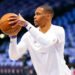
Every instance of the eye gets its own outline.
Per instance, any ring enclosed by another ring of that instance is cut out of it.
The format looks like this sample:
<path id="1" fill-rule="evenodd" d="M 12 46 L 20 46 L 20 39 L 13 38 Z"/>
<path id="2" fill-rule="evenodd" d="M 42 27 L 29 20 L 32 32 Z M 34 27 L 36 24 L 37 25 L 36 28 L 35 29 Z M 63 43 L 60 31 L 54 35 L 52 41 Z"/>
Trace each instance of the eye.
<path id="1" fill-rule="evenodd" d="M 40 13 L 37 13 L 37 15 L 40 15 Z"/>
<path id="2" fill-rule="evenodd" d="M 42 14 L 39 13 L 34 14 L 38 16 Z"/>

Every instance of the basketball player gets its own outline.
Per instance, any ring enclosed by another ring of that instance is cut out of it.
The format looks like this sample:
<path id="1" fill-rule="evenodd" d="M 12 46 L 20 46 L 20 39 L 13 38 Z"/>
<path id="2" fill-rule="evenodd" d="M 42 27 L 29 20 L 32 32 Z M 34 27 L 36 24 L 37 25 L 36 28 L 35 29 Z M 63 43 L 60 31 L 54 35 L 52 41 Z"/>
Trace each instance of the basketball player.
<path id="1" fill-rule="evenodd" d="M 21 15 L 17 16 L 11 16 L 9 19 L 10 23 L 9 21 L 9 24 L 14 26 L 11 27 L 13 28 L 16 26 L 12 24 L 14 24 L 18 25 L 19 24 L 20 26 L 27 27 L 25 28 L 29 31 L 25 33 L 21 39 L 21 40 L 18 45 L 17 42 L 17 34 L 12 36 L 10 36 L 10 40 L 9 53 L 10 59 L 14 60 L 18 60 L 26 51 L 27 50 L 29 50 L 30 55 L 35 69 L 37 74 L 38 75 L 71 75 L 71 73 L 65 62 L 64 57 L 64 49 L 65 37 L 65 33 L 63 28 L 59 26 L 53 25 L 51 22 L 54 14 L 53 9 L 49 6 L 39 6 L 36 10 L 35 12 L 34 21 L 35 26 L 38 26 L 38 28 L 36 28 L 30 23 L 24 19 Z"/>

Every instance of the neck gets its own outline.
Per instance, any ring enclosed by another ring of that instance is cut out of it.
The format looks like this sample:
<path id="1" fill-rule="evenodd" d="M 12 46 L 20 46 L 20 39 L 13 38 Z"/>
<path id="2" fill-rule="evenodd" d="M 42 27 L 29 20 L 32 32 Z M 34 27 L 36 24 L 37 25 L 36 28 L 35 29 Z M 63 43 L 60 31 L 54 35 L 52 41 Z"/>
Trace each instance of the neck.
<path id="1" fill-rule="evenodd" d="M 51 26 L 51 22 L 49 22 L 47 23 L 41 27 L 40 25 L 40 31 L 44 33 L 45 33 L 49 30 Z"/>

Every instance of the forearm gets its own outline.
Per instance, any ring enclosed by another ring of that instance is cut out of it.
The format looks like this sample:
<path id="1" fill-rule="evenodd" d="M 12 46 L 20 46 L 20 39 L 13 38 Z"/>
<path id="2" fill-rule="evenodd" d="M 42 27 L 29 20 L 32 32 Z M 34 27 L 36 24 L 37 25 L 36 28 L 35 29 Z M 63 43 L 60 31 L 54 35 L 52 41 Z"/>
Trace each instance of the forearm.
<path id="1" fill-rule="evenodd" d="M 12 38 L 14 39 L 10 38 L 10 42 L 9 49 L 9 55 L 10 59 L 15 60 L 17 60 L 19 57 L 17 50 L 17 38 Z"/>
<path id="2" fill-rule="evenodd" d="M 53 34 L 49 34 L 49 36 L 47 36 L 45 35 L 36 28 L 30 24 L 29 23 L 27 27 L 26 27 L 29 31 L 33 38 L 37 40 L 38 42 L 44 46 L 51 46 L 55 44 L 57 40 L 57 37 Z M 50 35 L 50 39 L 49 37 Z"/>
<path id="3" fill-rule="evenodd" d="M 10 59 L 14 60 L 18 60 L 26 51 L 27 50 L 27 46 L 24 40 L 22 40 L 18 43 L 20 44 L 17 44 L 17 38 L 13 38 L 15 39 L 10 39 L 9 51 L 9 55 Z"/>

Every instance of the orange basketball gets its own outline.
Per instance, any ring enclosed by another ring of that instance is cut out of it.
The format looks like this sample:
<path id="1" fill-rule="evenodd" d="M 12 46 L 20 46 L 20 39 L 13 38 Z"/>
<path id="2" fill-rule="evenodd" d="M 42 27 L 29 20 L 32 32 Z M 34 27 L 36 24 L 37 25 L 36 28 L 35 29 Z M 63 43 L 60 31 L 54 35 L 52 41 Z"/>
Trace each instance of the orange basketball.
<path id="1" fill-rule="evenodd" d="M 11 25 L 9 25 L 9 21 L 8 20 L 10 16 L 15 16 L 17 14 L 12 13 L 8 13 L 6 14 L 1 17 L 0 24 L 0 28 L 2 32 L 10 36 L 12 36 L 18 34 L 18 33 L 21 29 L 21 26 L 20 25 L 16 25 L 15 29 L 14 27 L 13 29 Z"/>

